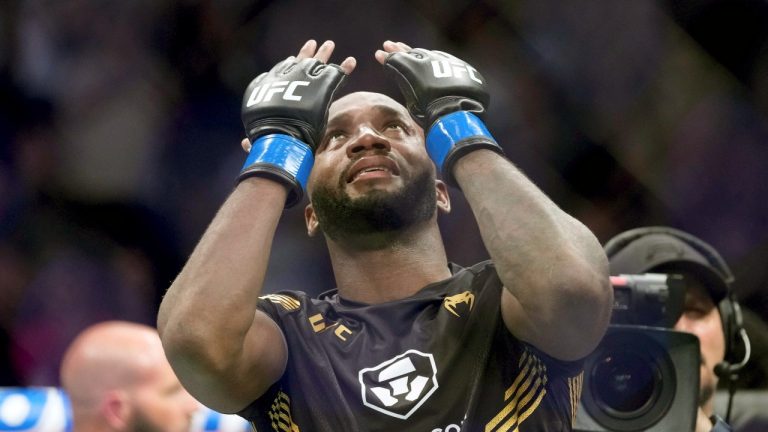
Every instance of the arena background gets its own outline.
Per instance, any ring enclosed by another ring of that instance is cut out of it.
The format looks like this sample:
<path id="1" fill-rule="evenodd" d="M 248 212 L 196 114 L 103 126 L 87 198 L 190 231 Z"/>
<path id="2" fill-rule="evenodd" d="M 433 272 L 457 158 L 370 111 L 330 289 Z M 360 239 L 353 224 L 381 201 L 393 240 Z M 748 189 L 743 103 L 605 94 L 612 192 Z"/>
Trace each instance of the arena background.
<path id="1" fill-rule="evenodd" d="M 239 114 L 242 92 L 253 77 L 295 52 L 307 38 L 336 41 L 335 61 L 352 54 L 359 64 L 342 93 L 367 89 L 400 97 L 372 56 L 385 38 L 448 51 L 470 62 L 486 76 L 493 94 L 487 124 L 510 158 L 562 207 L 591 228 L 602 242 L 621 231 L 643 225 L 671 225 L 691 232 L 719 248 L 736 273 L 736 290 L 743 305 L 765 319 L 768 314 L 768 126 L 768 2 L 760 0 L 656 0 L 565 2 L 555 0 L 483 1 L 284 1 L 31 0 L 0 2 L 0 386 L 58 386 L 57 369 L 64 348 L 79 330 L 98 320 L 125 319 L 153 324 L 159 300 L 229 191 L 245 156 L 238 144 L 243 135 Z M 300 206 L 286 212 L 280 224 L 270 264 L 266 290 L 295 289 L 317 293 L 334 287 L 323 239 L 307 239 Z M 453 191 L 454 212 L 441 220 L 450 259 L 464 265 L 486 258 L 473 218 L 459 191 Z M 765 362 L 765 344 L 757 340 L 755 356 Z M 765 387 L 760 379 L 744 385 Z"/>

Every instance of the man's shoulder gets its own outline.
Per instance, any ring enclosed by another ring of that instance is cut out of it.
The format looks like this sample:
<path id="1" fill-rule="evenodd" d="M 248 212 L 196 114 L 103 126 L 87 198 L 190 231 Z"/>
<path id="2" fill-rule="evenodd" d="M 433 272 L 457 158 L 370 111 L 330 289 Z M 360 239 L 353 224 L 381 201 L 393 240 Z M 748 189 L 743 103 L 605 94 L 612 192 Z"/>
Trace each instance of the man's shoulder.
<path id="1" fill-rule="evenodd" d="M 498 279 L 498 277 L 494 263 L 490 260 L 486 260 L 467 267 L 451 262 L 448 264 L 452 274 L 450 281 L 461 281 L 467 283 L 475 283 L 480 280 L 484 281 L 489 280 Z"/>
<path id="2" fill-rule="evenodd" d="M 713 415 L 709 420 L 713 423 L 713 427 L 710 432 L 730 432 L 734 430 L 727 423 L 723 419 L 716 415 Z"/>
<path id="3" fill-rule="evenodd" d="M 314 298 L 309 294 L 302 291 L 284 290 L 259 296 L 257 307 L 261 310 L 274 318 L 278 316 L 293 315 L 297 313 L 310 311 L 322 306 L 324 304 L 330 304 L 334 302 L 333 296 L 318 298 Z"/>
<path id="4" fill-rule="evenodd" d="M 495 266 L 492 260 L 487 260 L 481 261 L 471 266 L 465 267 L 453 262 L 449 262 L 449 267 L 451 270 L 452 274 L 456 275 L 462 272 L 468 272 L 472 274 L 477 275 L 490 271 L 495 272 Z"/>
<path id="5" fill-rule="evenodd" d="M 492 286 L 497 288 L 503 286 L 498 276 L 494 263 L 490 260 L 486 260 L 467 267 L 462 267 L 450 262 L 451 271 L 453 275 L 449 281 L 447 281 L 446 288 L 451 289 L 452 286 L 455 289 L 465 287 L 475 290 L 484 290 L 487 286 Z"/>
<path id="6" fill-rule="evenodd" d="M 301 291 L 287 291 L 280 291 L 272 293 L 264 294 L 258 297 L 260 302 L 266 302 L 284 307 L 286 309 L 290 310 L 297 309 L 301 304 L 305 302 L 309 296 L 305 293 Z"/>

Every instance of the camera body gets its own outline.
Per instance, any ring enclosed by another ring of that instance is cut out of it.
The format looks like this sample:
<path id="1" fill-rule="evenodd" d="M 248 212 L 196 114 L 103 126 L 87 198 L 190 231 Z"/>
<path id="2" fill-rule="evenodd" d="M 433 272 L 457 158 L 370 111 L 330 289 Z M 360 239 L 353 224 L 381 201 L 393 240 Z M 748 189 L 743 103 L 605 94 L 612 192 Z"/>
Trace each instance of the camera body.
<path id="1" fill-rule="evenodd" d="M 685 298 L 685 286 L 682 276 L 671 274 L 646 273 L 641 275 L 622 275 L 610 277 L 614 293 L 614 302 L 611 323 L 665 328 L 672 328 L 682 314 Z"/>
<path id="2" fill-rule="evenodd" d="M 614 310 L 610 326 L 601 342 L 585 361 L 582 395 L 574 426 L 575 431 L 589 432 L 644 431 L 693 431 L 695 424 L 698 404 L 700 353 L 698 337 L 671 329 L 683 311 L 685 290 L 682 278 L 677 275 L 645 274 L 641 275 L 622 275 L 611 278 L 614 291 Z"/>

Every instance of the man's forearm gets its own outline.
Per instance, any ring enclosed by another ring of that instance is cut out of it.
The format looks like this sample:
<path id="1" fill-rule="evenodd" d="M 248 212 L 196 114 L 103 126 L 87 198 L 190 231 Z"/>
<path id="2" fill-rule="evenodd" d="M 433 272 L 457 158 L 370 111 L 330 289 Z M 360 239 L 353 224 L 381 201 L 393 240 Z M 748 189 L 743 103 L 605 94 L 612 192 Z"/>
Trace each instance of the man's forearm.
<path id="1" fill-rule="evenodd" d="M 496 266 L 501 280 L 519 302 L 527 315 L 536 319 L 539 328 L 550 328 L 554 339 L 567 338 L 569 329 L 579 328 L 586 346 L 594 345 L 602 335 L 610 312 L 611 293 L 608 281 L 607 259 L 598 241 L 586 227 L 559 208 L 519 170 L 501 156 L 493 152 L 481 150 L 466 155 L 457 162 L 454 173 L 475 215 L 484 243 Z M 574 326 L 574 321 L 578 321 L 580 326 Z"/>
<path id="2" fill-rule="evenodd" d="M 495 153 L 486 151 L 479 151 L 470 154 L 461 159 L 455 172 L 462 189 L 476 216 L 485 244 L 501 272 L 513 274 L 516 279 L 529 274 L 534 280 L 554 271 L 571 272 L 566 268 L 552 268 L 552 262 L 561 262 L 565 259 L 576 258 L 586 266 L 602 272 L 607 272 L 607 260 L 599 243 L 592 233 L 578 221 L 560 209 L 518 169 Z"/>
<path id="3" fill-rule="evenodd" d="M 253 321 L 257 301 L 264 279 L 273 237 L 286 197 L 286 189 L 278 183 L 255 177 L 240 183 L 223 205 L 196 247 L 185 266 L 165 295 L 158 316 L 158 327 L 165 346 L 201 347 L 224 357 L 243 348 L 243 340 Z M 210 347 L 215 343 L 215 349 Z"/>

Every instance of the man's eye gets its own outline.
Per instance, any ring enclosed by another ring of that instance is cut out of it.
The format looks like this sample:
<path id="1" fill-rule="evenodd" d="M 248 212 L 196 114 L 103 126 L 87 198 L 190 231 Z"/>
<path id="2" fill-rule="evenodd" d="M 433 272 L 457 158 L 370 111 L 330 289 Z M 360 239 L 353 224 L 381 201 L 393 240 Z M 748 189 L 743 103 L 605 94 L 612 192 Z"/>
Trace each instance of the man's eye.
<path id="1" fill-rule="evenodd" d="M 333 146 L 341 142 L 345 139 L 346 135 L 343 131 L 338 130 L 334 131 L 327 132 L 323 143 L 320 147 L 320 149 L 324 149 L 329 146 Z"/>
<path id="2" fill-rule="evenodd" d="M 701 317 L 706 315 L 709 311 L 704 308 L 700 306 L 692 305 L 686 305 L 684 308 L 684 313 L 687 315 L 694 317 Z"/>
<path id="3" fill-rule="evenodd" d="M 385 128 L 386 131 L 391 131 L 406 132 L 407 130 L 403 124 L 399 122 L 394 122 L 386 125 Z"/>

